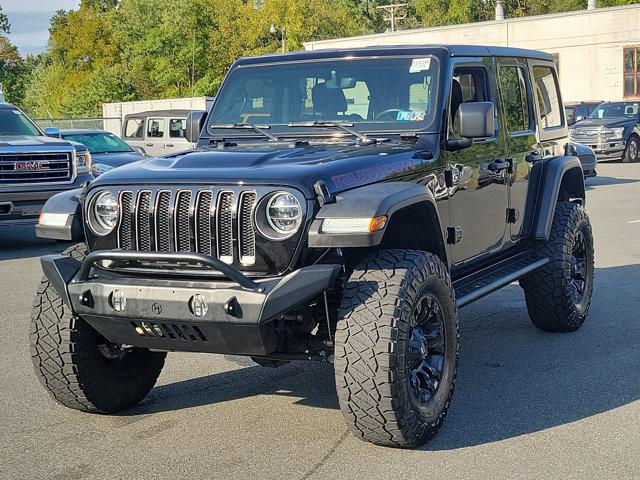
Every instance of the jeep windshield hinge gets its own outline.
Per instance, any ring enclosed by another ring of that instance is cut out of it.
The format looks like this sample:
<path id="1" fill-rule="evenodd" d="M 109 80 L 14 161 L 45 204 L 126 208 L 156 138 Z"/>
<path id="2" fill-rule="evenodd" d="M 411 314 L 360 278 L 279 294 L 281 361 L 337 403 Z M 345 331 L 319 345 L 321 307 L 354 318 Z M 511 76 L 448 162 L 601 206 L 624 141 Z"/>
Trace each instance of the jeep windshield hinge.
<path id="1" fill-rule="evenodd" d="M 333 203 L 336 201 L 331 195 L 328 188 L 327 184 L 322 180 L 318 180 L 313 187 L 316 194 L 321 207 L 326 204 Z"/>

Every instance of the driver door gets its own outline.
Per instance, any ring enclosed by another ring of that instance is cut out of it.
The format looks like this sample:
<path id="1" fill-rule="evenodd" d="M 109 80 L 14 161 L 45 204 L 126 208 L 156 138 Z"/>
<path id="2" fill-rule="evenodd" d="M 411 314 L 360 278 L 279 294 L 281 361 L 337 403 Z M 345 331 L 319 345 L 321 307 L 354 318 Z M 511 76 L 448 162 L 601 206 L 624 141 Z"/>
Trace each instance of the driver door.
<path id="1" fill-rule="evenodd" d="M 485 256 L 503 248 L 507 230 L 508 189 L 507 182 L 508 174 L 504 166 L 506 158 L 505 140 L 496 114 L 495 121 L 495 132 L 493 137 L 474 139 L 472 146 L 455 152 L 447 152 L 449 169 L 451 169 L 452 185 L 450 189 L 450 221 L 449 226 L 450 257 L 455 268 L 463 268 L 481 260 Z M 462 59 L 453 66 L 450 84 L 450 100 L 448 116 L 448 139 L 460 138 L 459 131 L 460 124 L 459 109 L 461 104 L 469 102 L 490 102 L 497 106 L 498 95 L 492 59 Z"/>

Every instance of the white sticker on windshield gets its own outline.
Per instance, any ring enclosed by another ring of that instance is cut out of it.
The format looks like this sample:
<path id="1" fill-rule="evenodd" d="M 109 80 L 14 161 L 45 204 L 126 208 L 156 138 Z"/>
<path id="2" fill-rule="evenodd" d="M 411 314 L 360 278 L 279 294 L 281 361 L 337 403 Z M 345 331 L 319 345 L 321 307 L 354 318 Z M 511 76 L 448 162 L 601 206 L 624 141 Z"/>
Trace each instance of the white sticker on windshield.
<path id="1" fill-rule="evenodd" d="M 409 72 L 410 73 L 415 73 L 428 70 L 430 69 L 431 58 L 429 57 L 427 58 L 421 58 L 413 59 Z"/>

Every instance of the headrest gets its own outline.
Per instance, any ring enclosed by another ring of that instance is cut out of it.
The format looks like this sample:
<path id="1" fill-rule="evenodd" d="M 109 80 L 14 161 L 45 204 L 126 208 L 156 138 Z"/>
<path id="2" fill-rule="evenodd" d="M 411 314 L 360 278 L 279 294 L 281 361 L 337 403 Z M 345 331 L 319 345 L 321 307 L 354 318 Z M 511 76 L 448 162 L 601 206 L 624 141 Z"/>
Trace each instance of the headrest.
<path id="1" fill-rule="evenodd" d="M 344 113 L 347 109 L 347 102 L 343 90 L 339 88 L 331 89 L 327 87 L 326 83 L 321 83 L 312 88 L 312 100 L 315 113 L 320 114 L 329 114 L 334 115 L 337 113 Z"/>

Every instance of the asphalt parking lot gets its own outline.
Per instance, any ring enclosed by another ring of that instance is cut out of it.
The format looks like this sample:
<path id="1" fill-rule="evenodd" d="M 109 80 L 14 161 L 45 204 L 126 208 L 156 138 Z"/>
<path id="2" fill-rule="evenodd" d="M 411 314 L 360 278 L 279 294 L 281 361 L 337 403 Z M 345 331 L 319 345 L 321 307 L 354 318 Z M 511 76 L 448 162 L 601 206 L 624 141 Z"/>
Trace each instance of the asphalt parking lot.
<path id="1" fill-rule="evenodd" d="M 461 311 L 461 357 L 456 393 L 447 423 L 435 439 L 419 451 L 386 449 L 363 442 L 348 434 L 338 408 L 331 366 L 297 363 L 275 370 L 261 368 L 246 360 L 241 366 L 230 358 L 200 354 L 170 354 L 159 382 L 143 404 L 118 416 L 98 416 L 71 411 L 54 403 L 41 388 L 32 370 L 27 335 L 31 301 L 41 276 L 38 256 L 64 249 L 63 245 L 34 238 L 32 227 L 0 228 L 0 478 L 61 479 L 102 478 L 253 478 L 294 479 L 319 478 L 640 478 L 640 421 L 640 164 L 600 164 L 598 178 L 588 180 L 588 208 L 596 240 L 596 281 L 591 312 L 584 328 L 573 334 L 552 334 L 536 331 L 529 322 L 521 290 L 515 284 Z"/>

